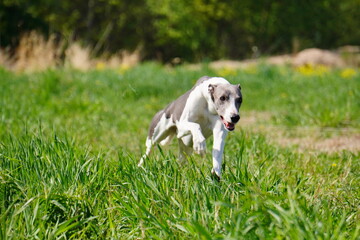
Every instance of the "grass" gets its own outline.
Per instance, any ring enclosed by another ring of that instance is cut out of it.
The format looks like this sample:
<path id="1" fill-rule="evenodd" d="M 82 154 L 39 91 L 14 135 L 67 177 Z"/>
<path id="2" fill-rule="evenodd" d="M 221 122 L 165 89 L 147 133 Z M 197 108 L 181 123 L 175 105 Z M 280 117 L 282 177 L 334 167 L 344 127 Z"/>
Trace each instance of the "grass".
<path id="1" fill-rule="evenodd" d="M 187 90 L 202 75 L 214 76 L 220 74 L 204 66 L 201 70 L 190 70 L 185 67 L 168 68 L 152 63 L 147 63 L 123 72 L 109 70 L 82 72 L 64 69 L 30 74 L 16 74 L 0 69 L 0 239 L 9 239 L 242 239 L 360 239 L 360 169 L 359 152 L 344 151 L 335 153 L 298 151 L 271 143 L 267 134 L 240 126 L 241 121 L 236 131 L 228 136 L 225 152 L 225 170 L 220 184 L 210 179 L 211 162 L 209 153 L 204 160 L 197 156 L 191 157 L 186 165 L 180 166 L 176 160 L 176 144 L 155 152 L 141 169 L 135 165 L 143 152 L 148 125 L 153 114 L 167 103 Z M 322 75 L 306 76 L 287 67 L 281 68 L 260 65 L 253 71 L 239 70 L 226 76 L 232 83 L 241 83 L 244 97 L 242 117 L 253 111 L 270 113 L 270 123 L 284 129 L 302 126 L 339 129 L 344 127 L 360 130 L 360 74 L 344 79 L 339 71 L 332 71 Z"/>

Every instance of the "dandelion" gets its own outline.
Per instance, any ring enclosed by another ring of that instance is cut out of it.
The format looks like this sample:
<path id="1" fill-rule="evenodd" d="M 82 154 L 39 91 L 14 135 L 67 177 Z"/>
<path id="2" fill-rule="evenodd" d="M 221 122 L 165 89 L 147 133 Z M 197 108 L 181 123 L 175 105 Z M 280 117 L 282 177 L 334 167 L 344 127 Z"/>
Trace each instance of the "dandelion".
<path id="1" fill-rule="evenodd" d="M 99 70 L 104 70 L 106 65 L 105 64 L 105 63 L 101 61 L 96 64 L 96 69 Z"/>
<path id="2" fill-rule="evenodd" d="M 355 69 L 351 68 L 347 68 L 343 70 L 342 70 L 340 74 L 341 77 L 344 78 L 351 78 L 355 76 L 356 74 L 356 73 Z"/>
<path id="3" fill-rule="evenodd" d="M 297 67 L 296 70 L 303 75 L 312 75 L 314 70 L 313 69 L 312 65 L 304 65 Z"/>
<path id="4" fill-rule="evenodd" d="M 333 164 L 330 166 L 335 167 L 338 165 L 336 163 L 331 163 Z"/>
<path id="5" fill-rule="evenodd" d="M 297 71 L 303 75 L 308 76 L 322 76 L 330 71 L 329 67 L 328 67 L 324 65 L 317 65 L 305 64 L 307 65 L 303 65 L 296 68 L 296 72 Z"/>

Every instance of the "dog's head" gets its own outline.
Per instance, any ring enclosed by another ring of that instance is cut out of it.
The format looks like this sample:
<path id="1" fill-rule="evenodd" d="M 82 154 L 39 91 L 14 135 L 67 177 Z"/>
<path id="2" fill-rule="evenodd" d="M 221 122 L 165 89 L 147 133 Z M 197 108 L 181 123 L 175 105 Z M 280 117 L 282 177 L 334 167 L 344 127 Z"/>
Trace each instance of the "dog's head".
<path id="1" fill-rule="evenodd" d="M 223 123 L 225 128 L 229 131 L 233 131 L 235 129 L 235 125 L 240 119 L 239 109 L 242 103 L 242 98 L 241 89 L 240 85 L 224 84 L 208 84 L 208 90 L 212 100 L 214 102 L 215 108 L 220 118 Z"/>

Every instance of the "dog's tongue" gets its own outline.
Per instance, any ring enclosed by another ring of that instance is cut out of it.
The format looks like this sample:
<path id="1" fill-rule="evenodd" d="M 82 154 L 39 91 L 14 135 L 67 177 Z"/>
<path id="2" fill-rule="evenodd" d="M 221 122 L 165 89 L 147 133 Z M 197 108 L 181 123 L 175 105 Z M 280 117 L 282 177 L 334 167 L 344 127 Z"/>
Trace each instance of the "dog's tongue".
<path id="1" fill-rule="evenodd" d="M 235 124 L 228 122 L 221 116 L 221 119 L 226 128 L 231 131 L 234 130 L 235 126 Z"/>
<path id="2" fill-rule="evenodd" d="M 235 124 L 224 121 L 226 128 L 230 130 L 231 128 L 231 130 L 234 129 Z"/>

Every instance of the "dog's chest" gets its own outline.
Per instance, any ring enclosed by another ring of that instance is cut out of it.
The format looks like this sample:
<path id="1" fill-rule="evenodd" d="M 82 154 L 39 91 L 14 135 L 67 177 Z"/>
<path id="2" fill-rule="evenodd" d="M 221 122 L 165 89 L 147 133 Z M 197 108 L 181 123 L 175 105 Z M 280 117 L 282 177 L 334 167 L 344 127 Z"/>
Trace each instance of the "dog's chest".
<path id="1" fill-rule="evenodd" d="M 209 112 L 205 111 L 204 114 L 198 115 L 193 117 L 192 121 L 197 123 L 200 125 L 202 134 L 203 134 L 205 138 L 207 138 L 211 136 L 213 132 L 213 124 L 214 118 L 211 114 L 205 114 Z"/>
<path id="2" fill-rule="evenodd" d="M 191 94 L 188 100 L 186 105 L 182 116 L 182 120 L 196 123 L 200 125 L 202 134 L 203 134 L 205 138 L 207 138 L 212 135 L 213 131 L 214 121 L 216 121 L 216 119 L 217 115 L 210 113 L 208 103 L 201 95 L 200 93 L 194 92 L 195 93 Z"/>

